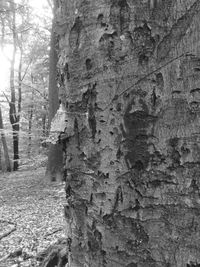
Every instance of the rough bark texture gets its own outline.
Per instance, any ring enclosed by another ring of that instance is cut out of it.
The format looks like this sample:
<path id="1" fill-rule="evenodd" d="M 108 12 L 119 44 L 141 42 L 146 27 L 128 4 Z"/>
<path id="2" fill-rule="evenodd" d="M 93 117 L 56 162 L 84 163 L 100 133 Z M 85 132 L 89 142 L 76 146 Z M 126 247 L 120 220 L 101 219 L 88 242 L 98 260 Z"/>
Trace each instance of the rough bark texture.
<path id="1" fill-rule="evenodd" d="M 65 173 L 66 177 L 66 197 L 68 203 L 65 207 L 65 215 L 68 226 L 68 245 L 69 255 L 68 259 L 70 267 L 96 266 L 155 267 L 172 266 L 183 267 L 200 266 L 200 196 L 199 192 L 200 158 L 199 132 L 200 112 L 200 48 L 198 44 L 200 39 L 200 1 L 144 0 L 70 0 L 60 1 L 56 14 L 56 31 L 59 36 L 59 79 L 62 92 L 62 101 L 66 108 L 66 131 L 60 136 L 64 144 L 66 159 Z"/>

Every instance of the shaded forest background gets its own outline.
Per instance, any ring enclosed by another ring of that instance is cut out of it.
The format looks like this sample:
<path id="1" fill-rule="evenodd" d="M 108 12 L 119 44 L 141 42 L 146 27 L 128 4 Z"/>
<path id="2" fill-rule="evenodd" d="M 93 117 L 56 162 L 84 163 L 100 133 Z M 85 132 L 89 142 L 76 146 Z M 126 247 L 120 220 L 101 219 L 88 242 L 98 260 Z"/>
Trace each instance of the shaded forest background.
<path id="1" fill-rule="evenodd" d="M 52 12 L 53 7 L 51 1 L 43 1 L 43 10 L 36 7 L 37 3 L 34 4 L 30 1 L 14 1 L 4 0 L 0 2 L 0 54 L 4 61 L 8 64 L 7 77 L 1 78 L 2 82 L 0 90 L 0 107 L 1 111 L 0 116 L 1 142 L 0 140 L 0 168 L 4 171 L 16 170 L 20 167 L 30 164 L 35 165 L 43 163 L 45 164 L 47 156 L 47 147 L 46 140 L 49 128 L 49 102 L 48 97 L 49 75 L 49 63 L 50 39 L 52 24 Z"/>

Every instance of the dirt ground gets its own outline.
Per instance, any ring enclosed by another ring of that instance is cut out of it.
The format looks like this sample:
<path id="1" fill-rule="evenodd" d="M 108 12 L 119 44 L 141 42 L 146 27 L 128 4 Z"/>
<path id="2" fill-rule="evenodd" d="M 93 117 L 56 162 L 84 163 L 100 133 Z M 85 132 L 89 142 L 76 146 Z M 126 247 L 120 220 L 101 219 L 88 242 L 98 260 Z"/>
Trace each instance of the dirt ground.
<path id="1" fill-rule="evenodd" d="M 56 242 L 57 240 L 65 237 L 65 223 L 63 213 L 63 204 L 65 204 L 65 199 L 64 184 L 60 182 L 49 182 L 44 177 L 45 167 L 34 170 L 26 170 L 10 173 L 6 173 L 0 174 L 0 267 L 20 267 L 39 266 L 39 261 L 37 261 L 37 256 L 48 247 Z"/>

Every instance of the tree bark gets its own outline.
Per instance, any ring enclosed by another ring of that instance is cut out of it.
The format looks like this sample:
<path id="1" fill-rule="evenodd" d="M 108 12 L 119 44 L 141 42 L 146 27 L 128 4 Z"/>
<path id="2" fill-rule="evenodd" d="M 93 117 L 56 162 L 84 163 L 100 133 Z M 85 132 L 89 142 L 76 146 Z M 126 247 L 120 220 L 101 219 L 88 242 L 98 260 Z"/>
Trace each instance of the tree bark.
<path id="1" fill-rule="evenodd" d="M 12 0 L 11 2 L 10 0 L 10 4 L 12 15 L 12 19 L 10 27 L 12 31 L 13 47 L 13 48 L 10 71 L 10 82 L 11 100 L 9 103 L 10 111 L 9 109 L 9 114 L 10 122 L 12 126 L 13 136 L 13 169 L 14 171 L 18 170 L 18 168 L 19 162 L 18 164 L 19 156 L 19 124 L 21 104 L 20 102 L 21 100 L 21 82 L 22 81 L 18 80 L 19 84 L 19 98 L 18 113 L 17 115 L 16 107 L 16 103 L 15 82 L 15 63 L 16 61 L 17 43 L 16 20 L 15 2 Z M 22 75 L 21 74 L 21 56 L 20 58 L 19 71 L 19 75 Z"/>
<path id="2" fill-rule="evenodd" d="M 5 161 L 5 165 L 6 171 L 10 172 L 11 170 L 11 166 L 8 150 L 6 139 L 4 131 L 3 121 L 1 107 L 0 108 L 0 124 L 1 138 L 3 146 Z"/>
<path id="3" fill-rule="evenodd" d="M 2 165 L 3 167 L 2 162 L 2 140 L 0 143 L 0 171 L 4 170 L 3 169 L 3 168 Z"/>
<path id="4" fill-rule="evenodd" d="M 50 50 L 50 54 L 49 71 L 49 127 L 52 120 L 59 106 L 59 95 L 57 83 L 57 66 L 58 58 L 56 49 L 57 45 L 57 36 L 54 30 L 54 22 L 53 22 L 51 34 Z"/>
<path id="5" fill-rule="evenodd" d="M 29 112 L 28 110 L 28 151 L 27 155 L 28 153 L 28 158 L 31 158 L 31 154 L 32 142 L 32 123 L 33 113 L 33 109 L 31 105 Z"/>
<path id="6" fill-rule="evenodd" d="M 13 171 L 17 171 L 19 166 L 19 161 L 18 163 L 19 159 L 19 125 L 18 123 L 13 125 L 12 124 L 13 138 L 13 153 L 14 151 L 13 159 L 14 163 L 13 161 Z"/>
<path id="7" fill-rule="evenodd" d="M 59 106 L 59 91 L 57 83 L 57 64 L 58 60 L 57 49 L 58 49 L 57 44 L 58 46 L 57 39 L 57 35 L 55 32 L 55 20 L 53 20 L 52 26 L 51 37 L 50 48 L 51 46 L 50 53 L 50 58 L 49 79 L 49 130 L 50 128 L 51 122 L 57 111 Z M 60 149 L 60 144 L 50 144 L 48 155 L 48 160 L 46 172 L 46 175 L 50 180 L 54 181 L 57 179 L 62 179 L 63 173 L 62 167 L 63 165 L 63 153 L 61 147 Z M 54 6 L 53 13 L 56 7 L 56 1 L 54 1 Z"/>
<path id="8" fill-rule="evenodd" d="M 162 0 L 158 1 L 102 0 L 70 0 L 60 2 L 56 12 L 56 32 L 59 36 L 59 80 L 63 93 L 62 102 L 65 106 L 67 116 L 65 130 L 61 135 L 65 151 L 66 197 L 68 203 L 65 208 L 68 236 L 68 266 L 73 267 L 89 266 L 162 267 L 200 266 L 200 232 L 199 193 L 200 185 L 199 176 L 200 164 L 199 151 L 200 89 L 200 52 L 198 43 L 200 39 L 199 22 L 200 1 L 189 0 L 184 6 L 181 1 Z"/>
<path id="9" fill-rule="evenodd" d="M 48 115 L 47 111 L 47 107 L 46 104 L 44 104 L 43 109 L 42 124 L 42 132 L 43 140 L 45 140 L 47 136 L 47 133 L 48 129 L 47 131 L 48 126 L 47 125 L 48 123 L 47 118 L 48 120 L 47 113 Z"/>

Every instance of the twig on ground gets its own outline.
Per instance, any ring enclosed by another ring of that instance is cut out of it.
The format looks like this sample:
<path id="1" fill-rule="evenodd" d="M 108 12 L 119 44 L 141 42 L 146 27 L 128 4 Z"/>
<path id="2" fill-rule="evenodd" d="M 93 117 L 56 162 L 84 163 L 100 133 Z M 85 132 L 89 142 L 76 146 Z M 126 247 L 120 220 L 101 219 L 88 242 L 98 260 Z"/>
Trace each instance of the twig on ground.
<path id="1" fill-rule="evenodd" d="M 22 254 L 22 249 L 20 249 L 22 248 L 18 249 L 13 252 L 11 252 L 5 256 L 0 259 L 0 262 L 7 260 L 9 257 L 15 258 L 21 256 Z"/>
<path id="2" fill-rule="evenodd" d="M 0 262 L 7 260 L 9 258 L 10 254 L 9 254 L 5 256 L 0 259 Z"/>
<path id="3" fill-rule="evenodd" d="M 1 196 L 0 199 L 2 202 L 6 202 L 5 201 Z"/>
<path id="4" fill-rule="evenodd" d="M 4 220 L 0 219 L 0 223 L 6 223 L 11 224 L 16 226 L 17 225 L 13 222 L 6 220 Z"/>
<path id="5" fill-rule="evenodd" d="M 13 227 L 13 228 L 6 232 L 0 235 L 0 240 L 6 237 L 16 230 L 16 226 Z"/>
<path id="6" fill-rule="evenodd" d="M 58 232 L 63 230 L 63 228 L 59 228 L 50 233 L 48 233 L 43 237 L 45 238 Z"/>
<path id="7" fill-rule="evenodd" d="M 13 227 L 9 230 L 1 234 L 0 235 L 0 240 L 6 237 L 16 230 L 17 229 L 16 224 L 16 223 L 10 221 L 4 220 L 0 220 L 0 223 L 5 223 L 13 225 Z"/>

